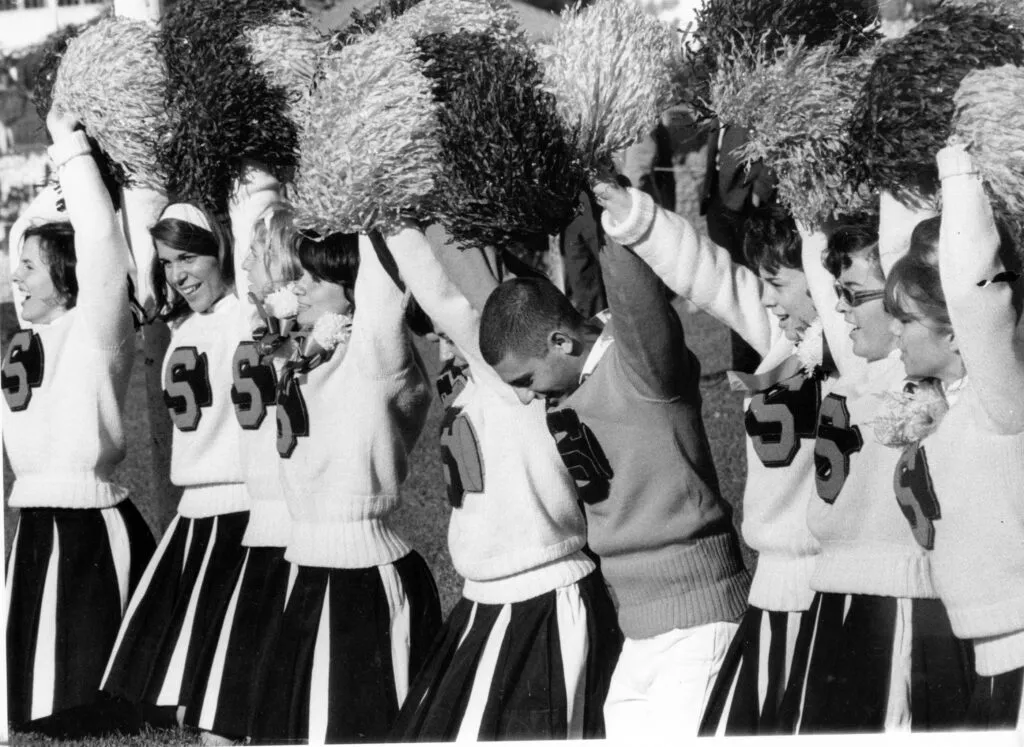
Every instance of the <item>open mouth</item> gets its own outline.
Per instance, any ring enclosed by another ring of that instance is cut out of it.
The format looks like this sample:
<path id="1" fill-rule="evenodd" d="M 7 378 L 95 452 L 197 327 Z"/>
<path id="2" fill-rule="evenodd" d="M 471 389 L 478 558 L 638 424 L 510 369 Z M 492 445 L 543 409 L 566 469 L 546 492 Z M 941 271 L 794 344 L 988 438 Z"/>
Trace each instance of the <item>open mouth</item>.
<path id="1" fill-rule="evenodd" d="M 190 298 L 194 297 L 201 285 L 199 282 L 195 284 L 190 286 L 183 286 L 179 288 L 179 292 L 186 298 Z"/>

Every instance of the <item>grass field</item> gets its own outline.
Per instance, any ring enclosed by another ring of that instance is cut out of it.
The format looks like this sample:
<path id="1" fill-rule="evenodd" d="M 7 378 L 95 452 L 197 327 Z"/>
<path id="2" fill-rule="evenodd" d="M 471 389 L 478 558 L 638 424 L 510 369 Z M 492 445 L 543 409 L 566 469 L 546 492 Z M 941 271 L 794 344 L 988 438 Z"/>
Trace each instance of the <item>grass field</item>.
<path id="1" fill-rule="evenodd" d="M 412 456 L 409 478 L 403 488 L 403 504 L 395 520 L 398 529 L 423 556 L 431 568 L 439 587 L 443 610 L 446 615 L 459 597 L 460 581 L 452 567 L 446 544 L 448 515 L 437 443 L 440 409 L 435 397 L 425 430 Z M 741 414 L 741 395 L 730 391 L 722 373 L 729 363 L 729 335 L 722 326 L 705 315 L 684 316 L 688 342 L 702 362 L 703 413 L 717 468 L 722 494 L 736 508 L 735 519 L 738 529 L 741 516 L 739 504 L 745 472 Z M 145 413 L 146 399 L 141 365 L 135 365 L 126 411 L 141 414 L 125 423 L 129 454 L 119 470 L 119 479 L 130 488 L 134 500 L 158 538 L 174 515 L 175 505 L 162 505 L 151 496 L 152 470 Z M 55 742 L 26 735 L 14 735 L 14 742 L 20 744 L 81 744 L 87 747 L 107 747 L 157 744 L 170 746 L 191 743 L 192 735 L 177 731 L 161 731 L 130 738 L 97 740 L 81 742 Z M 2 304 L 2 342 L 4 351 L 16 325 L 12 305 Z M 17 513 L 5 507 L 5 559 L 14 535 Z M 437 370 L 435 345 L 423 342 L 419 347 L 432 373 Z M 4 496 L 9 495 L 12 476 L 4 453 Z M 744 547 L 749 566 L 753 563 L 753 555 Z"/>

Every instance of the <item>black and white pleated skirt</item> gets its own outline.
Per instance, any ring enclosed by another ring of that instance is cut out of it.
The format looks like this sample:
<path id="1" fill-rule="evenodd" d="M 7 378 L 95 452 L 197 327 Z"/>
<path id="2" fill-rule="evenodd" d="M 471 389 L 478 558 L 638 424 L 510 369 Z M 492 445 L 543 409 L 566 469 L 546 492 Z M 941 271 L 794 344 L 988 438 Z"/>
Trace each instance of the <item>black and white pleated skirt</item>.
<path id="1" fill-rule="evenodd" d="M 815 614 L 816 605 L 806 612 L 768 611 L 752 606 L 745 613 L 715 683 L 703 716 L 699 734 L 703 736 L 749 736 L 793 733 L 795 726 L 791 714 L 784 720 L 783 702 L 791 683 L 791 673 L 805 671 L 813 629 L 810 625 L 802 625 L 804 618 Z"/>
<path id="2" fill-rule="evenodd" d="M 128 601 L 153 553 L 155 541 L 144 519 L 129 499 L 107 509 L 21 508 L 7 573 L 6 618 L 8 717 L 14 726 L 94 701 Z"/>
<path id="3" fill-rule="evenodd" d="M 242 569 L 230 600 L 219 634 L 209 639 L 185 716 L 185 724 L 223 736 L 241 740 L 250 734 L 257 683 L 266 680 L 261 671 L 268 665 L 272 641 L 276 639 L 291 588 L 295 581 L 298 568 L 284 559 L 285 548 L 273 547 L 247 547 Z"/>
<path id="4" fill-rule="evenodd" d="M 384 741 L 408 692 L 410 682 L 424 662 L 441 622 L 437 589 L 427 564 L 415 551 L 391 564 L 360 569 L 345 569 L 299 566 L 288 598 L 284 616 L 260 676 L 251 736 L 255 743 L 274 744 L 307 742 L 311 744 Z"/>
<path id="5" fill-rule="evenodd" d="M 971 701 L 968 716 L 968 727 L 972 729 L 985 730 L 1011 730 L 1024 731 L 1024 668 L 1019 668 L 1005 673 L 993 676 L 978 676 Z"/>
<path id="6" fill-rule="evenodd" d="M 506 604 L 483 604 L 461 599 L 450 615 L 420 675 L 415 682 L 390 737 L 394 741 L 444 741 L 463 740 L 600 738 L 604 736 L 603 705 L 623 641 L 614 610 L 600 573 L 595 571 L 579 582 L 521 602 Z"/>
<path id="7" fill-rule="evenodd" d="M 945 609 L 940 600 L 818 593 L 815 614 L 805 621 L 812 627 L 811 650 L 801 687 L 784 709 L 796 713 L 797 733 L 912 731 L 926 731 L 963 728 L 967 725 L 968 709 L 976 679 L 971 645 L 954 637 Z"/>
<path id="8" fill-rule="evenodd" d="M 112 696 L 159 706 L 179 706 L 189 702 L 207 642 L 217 634 L 241 568 L 244 552 L 241 542 L 248 520 L 248 511 L 201 518 L 187 518 L 177 514 L 166 531 L 129 604 L 103 679 L 102 689 Z"/>

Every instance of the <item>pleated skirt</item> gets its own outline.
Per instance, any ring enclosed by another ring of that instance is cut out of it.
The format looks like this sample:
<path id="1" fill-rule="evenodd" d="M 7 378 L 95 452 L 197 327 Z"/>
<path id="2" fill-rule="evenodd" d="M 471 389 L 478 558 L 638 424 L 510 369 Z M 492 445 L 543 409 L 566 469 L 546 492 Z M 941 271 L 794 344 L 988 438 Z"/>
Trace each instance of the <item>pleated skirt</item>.
<path id="1" fill-rule="evenodd" d="M 204 652 L 210 639 L 217 636 L 244 560 L 244 549 L 240 543 L 248 521 L 248 511 L 191 519 L 176 515 L 166 531 L 129 604 L 103 678 L 102 689 L 112 696 L 159 706 L 176 706 L 189 704 Z"/>
<path id="2" fill-rule="evenodd" d="M 599 572 L 595 572 L 578 582 L 521 602 L 506 604 L 481 604 L 462 598 L 450 615 L 420 675 L 415 682 L 390 737 L 396 741 L 443 741 L 464 740 L 600 738 L 604 736 L 603 705 L 622 644 L 614 608 Z"/>
<path id="3" fill-rule="evenodd" d="M 273 547 L 247 547 L 242 569 L 232 594 L 219 634 L 210 638 L 200 663 L 191 700 L 186 707 L 185 724 L 223 736 L 240 739 L 250 735 L 257 684 L 266 679 L 262 672 L 268 664 L 270 652 L 283 620 L 287 600 L 299 568 L 284 559 L 285 548 Z"/>
<path id="4" fill-rule="evenodd" d="M 794 689 L 783 708 L 786 717 L 795 719 L 798 733 L 924 731 L 965 728 L 975 680 L 972 646 L 954 637 L 945 609 L 940 600 L 818 593 L 814 613 L 805 620 L 812 628 L 810 657 L 800 688 Z"/>
<path id="5" fill-rule="evenodd" d="M 1024 709 L 1021 704 L 1024 699 L 1024 668 L 1020 668 L 994 676 L 978 676 L 968 714 L 968 725 L 970 729 L 987 730 L 1013 730 L 1024 731 Z"/>
<path id="6" fill-rule="evenodd" d="M 6 618 L 8 717 L 14 726 L 95 701 L 102 676 L 128 602 L 156 545 L 147 524 L 129 499 L 107 509 L 22 508 L 7 571 Z"/>
<path id="7" fill-rule="evenodd" d="M 809 654 L 812 626 L 802 624 L 805 618 L 815 614 L 816 604 L 807 612 L 768 611 L 751 606 L 744 615 L 711 693 L 699 732 L 700 736 L 742 736 L 792 734 L 795 728 L 792 713 L 784 714 L 782 705 L 791 683 L 791 673 L 805 671 Z"/>
<path id="8" fill-rule="evenodd" d="M 250 736 L 255 744 L 380 742 L 387 736 L 408 693 L 410 681 L 421 668 L 441 623 L 437 589 L 426 562 L 414 551 L 391 564 L 361 569 L 344 569 L 298 566 L 284 614 L 260 677 Z"/>

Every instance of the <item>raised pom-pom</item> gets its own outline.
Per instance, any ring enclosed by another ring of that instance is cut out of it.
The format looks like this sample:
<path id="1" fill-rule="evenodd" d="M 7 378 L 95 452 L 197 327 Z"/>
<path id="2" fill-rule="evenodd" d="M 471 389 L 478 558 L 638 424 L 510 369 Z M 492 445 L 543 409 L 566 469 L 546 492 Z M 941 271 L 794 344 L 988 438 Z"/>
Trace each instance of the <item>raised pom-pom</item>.
<path id="1" fill-rule="evenodd" d="M 745 127 L 750 136 L 737 155 L 751 164 L 762 159 L 777 177 L 779 197 L 798 221 L 814 229 L 838 214 L 867 210 L 873 200 L 869 191 L 849 178 L 852 168 L 848 123 L 857 94 L 870 68 L 875 52 L 874 47 L 855 57 L 843 57 L 835 45 L 827 44 L 809 50 L 801 43 L 787 43 L 773 55 L 761 50 L 750 65 L 738 64 L 719 69 L 712 87 L 712 99 L 723 123 Z"/>
<path id="2" fill-rule="evenodd" d="M 956 114 L 952 123 L 952 139 L 966 145 L 992 199 L 994 211 L 1012 230 L 1018 247 L 1024 251 L 1024 137 L 1024 67 L 1008 65 L 969 72 L 963 79 L 955 96 Z"/>
<path id="3" fill-rule="evenodd" d="M 168 67 L 168 90 L 166 102 L 171 125 L 163 138 L 157 155 L 168 174 L 168 189 L 175 199 L 194 200 L 223 210 L 234 182 L 241 176 L 246 160 L 260 162 L 282 183 L 290 179 L 297 161 L 297 136 L 295 124 L 289 116 L 289 98 L 286 89 L 271 84 L 251 60 L 246 31 L 279 22 L 284 12 L 301 13 L 301 7 L 289 0 L 177 0 L 162 18 L 160 46 Z"/>
<path id="4" fill-rule="evenodd" d="M 365 12 L 358 9 L 353 10 L 348 25 L 339 30 L 332 33 L 329 44 L 332 51 L 336 51 L 362 37 L 372 34 L 387 22 L 403 14 L 421 0 L 381 0 L 377 5 Z"/>
<path id="5" fill-rule="evenodd" d="M 597 0 L 583 9 L 576 5 L 563 12 L 562 22 L 549 43 L 538 52 L 542 62 L 545 88 L 554 96 L 558 113 L 569 130 L 577 134 L 581 156 L 588 167 L 607 159 L 613 153 L 646 137 L 656 125 L 661 114 L 682 98 L 678 83 L 684 60 L 682 40 L 678 32 L 629 0 Z"/>
<path id="6" fill-rule="evenodd" d="M 858 177 L 874 188 L 887 191 L 906 204 L 919 204 L 934 197 L 939 187 L 935 156 L 947 141 L 954 112 L 954 95 L 965 75 L 971 70 L 1024 62 L 1024 30 L 1007 25 L 1005 18 L 958 7 L 941 7 L 901 38 L 883 45 L 857 101 L 851 120 L 851 139 L 856 162 L 862 167 Z"/>
<path id="7" fill-rule="evenodd" d="M 144 22 L 114 17 L 106 17 L 83 31 L 68 43 L 53 88 L 53 103 L 79 116 L 87 132 L 116 166 L 121 183 L 164 189 L 166 177 L 156 160 L 157 132 L 166 127 L 164 96 L 167 78 L 165 65 L 157 47 L 158 31 Z"/>
<path id="8" fill-rule="evenodd" d="M 83 24 L 74 24 L 66 26 L 51 34 L 42 42 L 38 64 L 33 72 L 32 101 L 41 120 L 45 121 L 51 108 L 53 99 L 53 90 L 61 62 L 69 44 L 73 39 L 90 26 L 112 16 L 112 11 L 104 11 L 101 15 Z"/>
<path id="9" fill-rule="evenodd" d="M 944 0 L 944 4 L 948 6 L 956 6 L 996 15 L 1004 16 L 1007 22 L 1020 26 L 1024 26 L 1024 4 L 1019 0 Z"/>
<path id="10" fill-rule="evenodd" d="M 526 45 L 506 44 L 488 34 L 465 33 L 437 34 L 421 38 L 419 45 L 438 108 L 442 165 L 438 173 L 430 211 L 461 246 L 503 246 L 526 241 L 529 236 L 557 233 L 571 221 L 585 180 L 575 145 L 557 113 L 554 98 L 542 89 L 539 64 Z"/>

